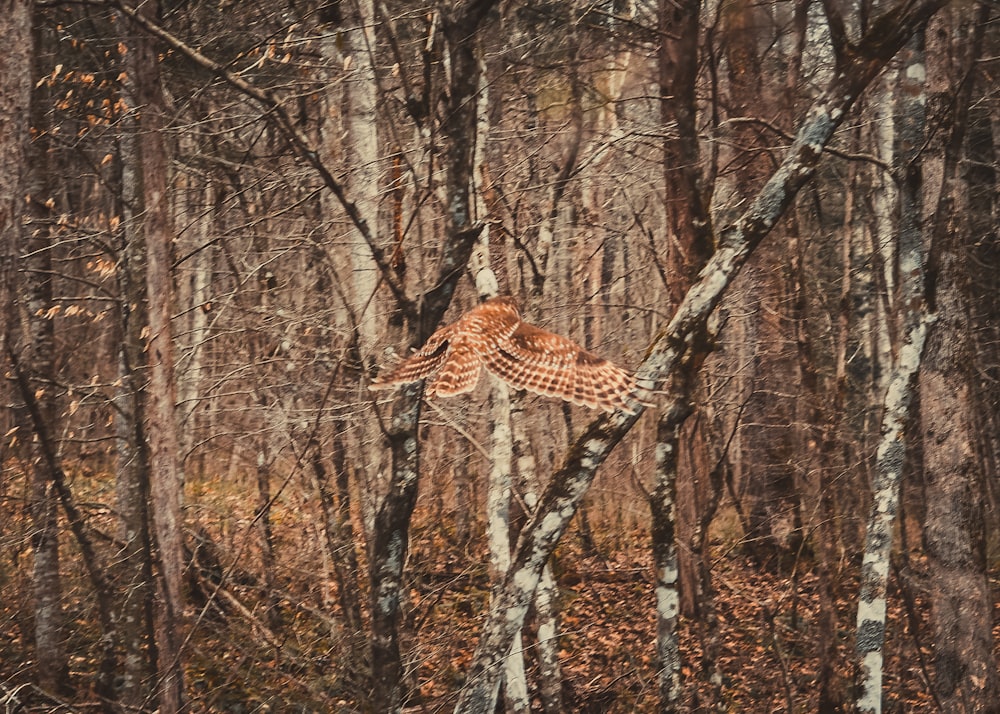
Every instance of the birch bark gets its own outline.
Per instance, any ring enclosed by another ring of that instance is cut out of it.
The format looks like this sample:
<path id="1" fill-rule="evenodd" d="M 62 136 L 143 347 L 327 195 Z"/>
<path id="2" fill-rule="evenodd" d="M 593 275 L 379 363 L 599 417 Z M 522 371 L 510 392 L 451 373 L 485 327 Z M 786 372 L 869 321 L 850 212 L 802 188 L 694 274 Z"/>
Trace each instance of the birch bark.
<path id="1" fill-rule="evenodd" d="M 894 94 L 895 104 L 893 166 L 904 177 L 899 190 L 899 220 L 894 241 L 899 278 L 897 330 L 904 340 L 896 349 L 883 402 L 880 442 L 878 446 L 873 484 L 873 502 L 867 526 L 857 620 L 856 646 L 860 657 L 858 709 L 863 712 L 880 712 L 887 588 L 893 537 L 906 450 L 906 426 L 910 419 L 910 408 L 916 388 L 929 319 L 923 304 L 925 257 L 921 224 L 921 188 L 919 157 L 924 138 L 925 122 L 924 57 L 920 41 L 915 38 L 905 52 L 903 65 Z"/>

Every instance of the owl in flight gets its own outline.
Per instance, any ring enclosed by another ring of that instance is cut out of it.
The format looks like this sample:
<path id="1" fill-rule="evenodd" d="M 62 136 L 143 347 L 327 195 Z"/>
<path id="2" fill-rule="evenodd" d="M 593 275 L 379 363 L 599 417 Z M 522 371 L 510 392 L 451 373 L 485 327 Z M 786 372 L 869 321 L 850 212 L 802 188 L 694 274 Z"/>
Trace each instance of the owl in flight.
<path id="1" fill-rule="evenodd" d="M 437 330 L 421 349 L 406 359 L 394 369 L 377 377 L 369 387 L 374 390 L 391 388 L 397 385 L 427 379 L 425 394 L 427 398 L 455 396 L 470 391 L 476 386 L 483 368 L 513 387 L 607 411 L 622 410 L 634 414 L 642 403 L 634 377 L 611 362 L 590 353 L 569 339 L 523 322 L 514 299 L 506 296 L 491 299 L 472 309 L 455 322 Z"/>

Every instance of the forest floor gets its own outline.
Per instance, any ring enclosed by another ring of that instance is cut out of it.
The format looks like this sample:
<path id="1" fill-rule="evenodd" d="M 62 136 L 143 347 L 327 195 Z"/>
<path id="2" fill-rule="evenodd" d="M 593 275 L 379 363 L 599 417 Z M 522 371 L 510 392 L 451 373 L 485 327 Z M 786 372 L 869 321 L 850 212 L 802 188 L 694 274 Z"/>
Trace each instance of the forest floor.
<path id="1" fill-rule="evenodd" d="M 234 550 L 234 535 L 202 527 L 189 532 L 189 544 L 199 539 L 198 566 L 189 572 L 190 623 L 186 668 L 187 692 L 193 712 L 363 712 L 367 693 L 360 672 L 364 646 L 364 637 L 353 640 L 340 626 L 334 580 L 306 516 L 290 512 L 273 522 L 279 565 L 270 585 L 265 588 L 254 546 Z M 779 570 L 762 567 L 737 546 L 716 537 L 712 550 L 715 632 L 704 623 L 711 620 L 704 600 L 701 618 L 682 617 L 680 627 L 685 711 L 707 711 L 716 696 L 723 711 L 761 713 L 817 711 L 817 678 L 821 665 L 817 652 L 818 580 L 807 555 Z M 586 713 L 654 712 L 657 708 L 654 596 L 648 534 L 593 523 L 594 548 L 585 548 L 575 524 L 560 544 L 553 564 L 558 588 L 563 711 Z M 470 663 L 489 598 L 488 562 L 482 542 L 459 548 L 441 520 L 425 516 L 414 523 L 401 628 L 411 694 L 407 712 L 450 712 Z M 891 580 L 884 684 L 886 712 L 937 712 L 928 684 L 931 659 L 927 604 L 913 588 L 900 589 L 897 574 Z M 76 694 L 64 709 L 39 696 L 23 697 L 25 711 L 94 711 L 96 699 L 89 689 L 96 661 L 98 636 L 91 595 L 68 535 L 64 590 L 70 625 L 66 636 Z M 31 679 L 29 550 L 2 554 L 0 613 L 0 683 L 8 693 Z M 846 565 L 833 583 L 838 616 L 833 695 L 849 700 L 857 592 L 856 565 Z M 541 710 L 535 685 L 536 671 L 530 618 L 524 642 L 534 704 Z M 712 644 L 721 684 L 716 693 L 708 677 Z M 18 523 L 7 523 L 6 534 L 18 531 Z M 909 566 L 918 574 L 922 564 L 914 560 Z M 98 530 L 102 515 L 91 513 Z M 1000 596 L 996 571 L 991 581 Z M 1000 644 L 1000 624 L 993 640 Z"/>
<path id="2" fill-rule="evenodd" d="M 715 593 L 715 666 L 723 682 L 717 690 L 709 683 L 710 663 L 703 654 L 712 647 L 712 630 L 704 624 L 710 611 L 703 608 L 700 620 L 682 617 L 680 627 L 684 710 L 711 712 L 716 696 L 726 712 L 772 713 L 817 711 L 817 677 L 821 664 L 817 653 L 818 579 L 805 560 L 783 571 L 764 568 L 737 549 L 718 544 L 713 549 L 712 576 Z M 559 590 L 560 624 L 560 658 L 565 712 L 657 712 L 655 603 L 648 535 L 642 532 L 611 535 L 596 551 L 586 555 L 572 532 L 558 548 L 555 569 Z M 436 646 L 424 645 L 426 657 L 420 661 L 416 679 L 422 701 L 412 712 L 451 712 L 463 672 L 467 669 L 478 633 L 479 619 L 452 616 L 485 606 L 486 597 L 443 557 L 443 542 L 417 542 L 411 561 L 425 564 L 422 586 L 410 594 L 412 604 L 425 610 L 422 629 L 435 633 Z M 937 712 L 928 684 L 930 662 L 928 608 L 920 597 L 903 596 L 893 580 L 891 591 L 885 680 L 885 712 Z M 846 578 L 834 583 L 837 614 L 837 637 L 833 684 L 834 696 L 848 700 L 853 674 L 853 637 L 858 587 L 856 579 Z M 530 628 L 526 643 L 530 677 L 536 673 Z M 993 641 L 1000 643 L 1000 622 Z M 541 710 L 536 692 L 532 707 Z"/>

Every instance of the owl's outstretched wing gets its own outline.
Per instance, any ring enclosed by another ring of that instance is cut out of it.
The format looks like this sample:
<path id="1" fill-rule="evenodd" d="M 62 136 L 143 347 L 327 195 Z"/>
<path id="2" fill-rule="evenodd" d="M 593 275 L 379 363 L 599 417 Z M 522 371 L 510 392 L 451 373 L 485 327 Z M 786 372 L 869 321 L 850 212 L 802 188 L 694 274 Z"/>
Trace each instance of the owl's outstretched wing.
<path id="1" fill-rule="evenodd" d="M 423 347 L 385 375 L 381 374 L 371 383 L 370 389 L 379 390 L 424 379 L 428 380 L 425 396 L 429 398 L 452 396 L 473 390 L 478 381 L 485 354 L 495 349 L 497 343 L 508 338 L 517 328 L 521 321 L 514 300 L 508 297 L 495 298 L 475 307 L 455 322 L 436 331 Z"/>
<path id="2" fill-rule="evenodd" d="M 437 330 L 428 340 L 422 348 L 407 358 L 393 369 L 385 374 L 380 373 L 368 387 L 372 390 L 389 389 L 399 385 L 418 381 L 429 377 L 437 372 L 445 362 L 450 352 L 453 326 L 449 325 Z"/>
<path id="3" fill-rule="evenodd" d="M 423 347 L 386 375 L 381 375 L 370 385 L 370 389 L 382 389 L 423 379 L 428 379 L 425 395 L 429 398 L 451 396 L 470 391 L 475 387 L 483 367 L 513 387 L 607 411 L 623 410 L 634 414 L 642 403 L 634 377 L 611 362 L 588 352 L 571 340 L 523 322 L 512 297 L 498 297 L 475 307 L 456 322 L 435 332 Z"/>
<path id="4" fill-rule="evenodd" d="M 489 371 L 512 386 L 546 396 L 559 398 L 584 406 L 611 411 L 618 409 L 634 413 L 640 404 L 634 377 L 613 363 L 588 352 L 571 340 L 522 322 L 516 330 L 485 357 L 485 365 Z"/>
<path id="5" fill-rule="evenodd" d="M 476 385 L 482 370 L 483 362 L 479 353 L 468 344 L 469 340 L 467 336 L 455 334 L 449 347 L 446 358 L 439 372 L 428 382 L 425 393 L 426 398 L 443 397 L 449 397 L 471 391 Z"/>

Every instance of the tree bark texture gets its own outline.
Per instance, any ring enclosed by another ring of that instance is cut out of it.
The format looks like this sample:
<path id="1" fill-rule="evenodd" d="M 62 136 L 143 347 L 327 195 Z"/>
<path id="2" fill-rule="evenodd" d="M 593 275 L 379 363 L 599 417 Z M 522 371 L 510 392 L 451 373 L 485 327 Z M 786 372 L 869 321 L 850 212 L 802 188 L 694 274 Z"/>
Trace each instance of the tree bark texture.
<path id="1" fill-rule="evenodd" d="M 895 92 L 895 120 L 893 165 L 906 177 L 899 189 L 899 222 L 895 239 L 900 291 L 895 333 L 903 336 L 903 344 L 895 347 L 895 357 L 883 403 L 881 437 L 876 456 L 872 507 L 867 526 L 858 611 L 856 644 L 861 661 L 857 706 L 861 712 L 880 712 L 888 583 L 894 528 L 899 508 L 899 494 L 906 453 L 906 434 L 926 338 L 928 317 L 923 313 L 924 267 L 925 259 L 920 221 L 922 188 L 919 158 L 925 127 L 922 40 L 916 36 L 903 53 L 903 68 Z"/>
<path id="2" fill-rule="evenodd" d="M 117 237 L 116 281 L 121 298 L 119 309 L 118 385 L 114 396 L 116 441 L 115 486 L 120 518 L 121 537 L 125 545 L 120 552 L 118 573 L 121 596 L 118 613 L 123 653 L 119 698 L 123 706 L 138 708 L 147 705 L 155 695 L 148 687 L 156 672 L 153 547 L 150 520 L 150 455 L 145 426 L 144 398 L 146 393 L 142 371 L 145 363 L 143 330 L 148 323 L 145 242 L 141 232 L 142 178 L 137 119 L 134 113 L 126 111 L 120 119 L 118 174 L 118 214 L 122 218 Z M 129 93 L 132 83 L 126 83 L 123 94 L 127 105 L 136 106 L 135 96 Z"/>
<path id="3" fill-rule="evenodd" d="M 673 3 L 662 1 L 658 9 L 661 44 L 658 54 L 660 78 L 660 110 L 663 123 L 670 130 L 663 144 L 664 193 L 667 223 L 666 272 L 669 309 L 677 308 L 714 251 L 709 197 L 702 172 L 698 138 L 696 89 L 699 63 L 700 2 Z M 686 445 L 681 427 L 695 408 L 693 402 L 695 370 L 685 370 L 671 381 L 670 405 L 661 416 L 657 431 L 655 482 L 649 502 L 651 518 L 651 545 L 654 561 L 656 589 L 657 640 L 660 698 L 663 711 L 675 711 L 682 693 L 677 609 L 687 603 L 686 613 L 693 615 L 702 600 L 694 594 L 704 592 L 695 561 L 699 554 L 677 547 L 678 538 L 684 539 L 692 532 L 697 516 L 695 483 L 708 483 L 707 474 L 701 473 L 707 462 L 707 453 L 698 458 L 681 459 L 681 447 Z M 704 453 L 705 440 L 693 438 L 689 454 L 700 447 Z M 678 490 L 678 477 L 683 477 L 683 490 Z M 679 504 L 679 492 L 687 497 Z"/>
<path id="4" fill-rule="evenodd" d="M 700 3 L 686 2 L 679 5 L 665 2 L 659 7 L 659 21 L 663 40 L 659 52 L 661 118 L 669 130 L 663 145 L 664 194 L 667 224 L 665 268 L 669 310 L 675 310 L 714 251 L 714 238 L 710 210 L 710 190 L 706 185 L 698 142 L 696 85 L 699 65 Z M 707 483 L 705 441 L 697 438 L 685 439 L 682 431 L 681 444 L 690 441 L 692 458 L 679 461 L 681 482 L 676 484 L 678 498 L 674 514 L 677 537 L 688 538 L 698 517 L 696 483 Z M 698 578 L 697 555 L 682 548 L 678 553 L 681 580 L 690 586 L 681 588 L 681 608 L 690 617 L 698 612 L 698 601 L 693 594 L 702 588 L 695 585 Z M 678 379 L 676 387 L 694 397 L 693 385 L 681 385 Z M 653 521 L 665 516 L 655 510 L 656 503 L 651 501 Z M 656 543 L 654 530 L 654 550 L 664 546 Z"/>
<path id="5" fill-rule="evenodd" d="M 150 447 L 152 521 L 159 569 L 157 644 L 160 684 L 160 709 L 166 714 L 180 711 L 183 704 L 183 677 L 181 639 L 184 610 L 182 591 L 183 566 L 182 477 L 179 460 L 174 349 L 171 319 L 173 308 L 172 246 L 174 238 L 169 193 L 170 166 L 164 133 L 167 127 L 167 109 L 160 80 L 159 58 L 155 41 L 149 36 L 139 36 L 134 42 L 132 71 L 137 104 L 143 215 L 142 226 L 146 252 L 146 287 L 148 298 L 149 337 L 146 358 L 150 374 L 146 388 L 148 438 Z M 153 3 L 144 6 L 140 13 L 149 18 L 157 17 L 158 5 Z"/>
<path id="6" fill-rule="evenodd" d="M 676 533 L 676 488 L 679 440 L 682 425 L 692 411 L 689 395 L 681 394 L 676 397 L 661 415 L 657 430 L 656 459 L 656 485 L 650 496 L 650 508 L 653 515 L 651 534 L 655 573 L 658 673 L 658 683 L 660 691 L 660 712 L 678 712 L 681 699 L 681 654 L 679 642 L 678 621 L 680 609 L 678 552 Z"/>
<path id="7" fill-rule="evenodd" d="M 923 536 L 928 555 L 934 650 L 934 691 L 945 711 L 1000 713 L 1000 676 L 993 648 L 993 602 L 987 577 L 984 497 L 986 486 L 983 462 L 976 450 L 975 426 L 972 411 L 975 380 L 971 371 L 973 342 L 968 328 L 971 309 L 967 254 L 977 237 L 970 234 L 967 209 L 968 181 L 963 159 L 972 84 L 969 77 L 981 53 L 982 33 L 990 10 L 982 6 L 977 23 L 953 10 L 935 19 L 928 32 L 929 110 L 950 106 L 940 175 L 924 176 L 938 198 L 933 217 L 927 298 L 939 318 L 930 333 L 920 377 L 924 480 L 927 509 Z"/>
<path id="8" fill-rule="evenodd" d="M 48 132 L 44 132 L 26 146 L 24 172 L 24 201 L 20 206 L 30 219 L 22 224 L 23 238 L 22 280 L 20 287 L 26 307 L 27 329 L 23 351 L 24 369 L 30 376 L 40 420 L 49 433 L 58 433 L 55 364 L 52 241 L 46 220 L 48 211 L 54 207 L 48 190 L 49 160 Z M 34 631 L 39 683 L 46 690 L 62 695 L 72 692 L 65 646 L 64 619 L 60 573 L 58 501 L 53 485 L 52 465 L 45 457 L 37 433 L 31 448 L 30 509 L 33 525 L 32 549 L 34 556 L 33 582 L 34 608 Z M 36 95 L 28 115 L 36 127 L 45 126 L 43 103 Z M 34 58 L 39 40 L 33 32 L 30 55 Z M 26 68 L 28 77 L 36 75 L 36 66 Z"/>
<path id="9" fill-rule="evenodd" d="M 503 383 L 495 383 L 491 397 L 490 458 L 487 498 L 487 537 L 491 568 L 491 580 L 495 588 L 501 584 L 510 564 L 510 515 L 513 487 L 513 442 L 511 430 L 511 397 L 509 387 Z M 515 644 L 504 665 L 504 688 L 507 713 L 522 713 L 530 711 L 522 641 L 523 633 L 515 636 Z"/>
<path id="10" fill-rule="evenodd" d="M 34 42 L 32 28 L 34 0 L 4 0 L 0 5 L 0 28 L 10 44 L 6 52 L 0 53 L 0 311 L 3 315 L 1 341 L 13 337 L 16 313 L 12 312 L 17 260 L 21 239 L 24 198 L 26 191 L 26 152 L 29 139 L 29 122 L 34 61 Z"/>
<path id="11" fill-rule="evenodd" d="M 352 9 L 350 23 L 353 27 L 346 32 L 343 51 L 345 66 L 351 66 L 351 74 L 344 85 L 343 105 L 346 162 L 353 167 L 352 175 L 345 187 L 356 200 L 358 210 L 372 229 L 371 240 L 378 243 L 377 221 L 379 200 L 379 150 L 376 109 L 377 90 L 375 66 L 375 12 L 373 0 L 362 0 L 349 4 Z M 358 334 L 359 351 L 363 359 L 368 357 L 375 342 L 377 325 L 374 298 L 378 283 L 378 272 L 365 237 L 355 230 L 350 238 L 349 245 L 353 298 Z"/>

